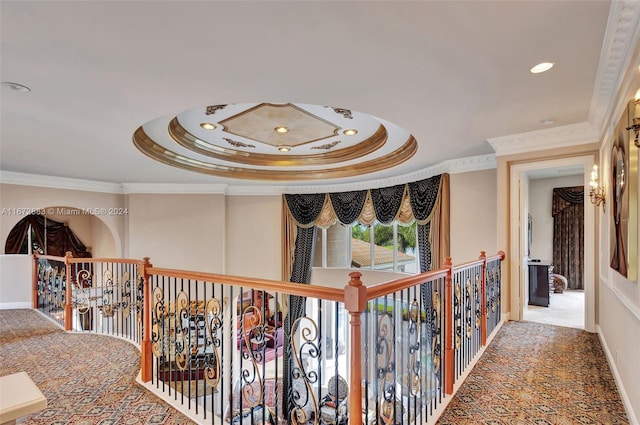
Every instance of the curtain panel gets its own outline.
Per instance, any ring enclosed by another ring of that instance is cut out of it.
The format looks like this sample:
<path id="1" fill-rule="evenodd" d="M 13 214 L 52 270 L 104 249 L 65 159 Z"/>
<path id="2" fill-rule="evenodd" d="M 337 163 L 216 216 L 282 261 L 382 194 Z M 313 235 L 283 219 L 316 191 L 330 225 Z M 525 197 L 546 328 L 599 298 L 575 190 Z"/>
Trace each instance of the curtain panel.
<path id="1" fill-rule="evenodd" d="M 553 262 L 554 272 L 567 278 L 569 289 L 584 289 L 583 277 L 584 261 L 584 187 L 579 185 L 574 187 L 554 188 L 552 202 L 553 230 Z"/>

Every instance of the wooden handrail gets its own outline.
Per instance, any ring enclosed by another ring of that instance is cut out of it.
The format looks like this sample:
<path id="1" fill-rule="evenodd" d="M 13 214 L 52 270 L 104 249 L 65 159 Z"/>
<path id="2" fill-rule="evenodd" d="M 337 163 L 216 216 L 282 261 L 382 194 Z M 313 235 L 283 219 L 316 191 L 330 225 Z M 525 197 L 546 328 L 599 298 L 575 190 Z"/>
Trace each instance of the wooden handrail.
<path id="1" fill-rule="evenodd" d="M 466 270 L 475 267 L 482 265 L 484 263 L 484 259 L 482 258 L 480 259 L 471 261 L 458 265 L 453 266 L 453 273 Z"/>
<path id="2" fill-rule="evenodd" d="M 132 259 L 110 258 L 75 258 L 75 257 L 70 260 L 70 263 L 112 263 L 129 264 L 133 264 L 141 266 L 145 263 L 141 260 Z"/>
<path id="3" fill-rule="evenodd" d="M 254 289 L 272 292 L 276 292 L 294 295 L 311 297 L 340 302 L 344 302 L 344 289 L 330 288 L 322 286 L 310 284 L 301 284 L 290 282 L 236 276 L 199 272 L 195 272 L 172 269 L 149 267 L 147 271 L 149 275 L 153 275 L 196 280 L 212 282 L 240 287 L 250 287 Z"/>
<path id="4" fill-rule="evenodd" d="M 499 259 L 503 262 L 506 257 L 506 255 L 504 251 L 500 250 L 498 253 L 492 256 L 486 258 L 487 263 L 488 262 L 493 261 L 497 259 Z"/>
<path id="5" fill-rule="evenodd" d="M 388 282 L 379 283 L 367 287 L 367 300 L 372 300 L 382 296 L 413 287 L 426 282 L 445 277 L 449 269 L 445 268 L 439 269 L 404 278 L 399 279 Z"/>
<path id="6" fill-rule="evenodd" d="M 40 259 L 52 260 L 53 261 L 65 262 L 65 257 L 61 257 L 36 253 L 32 254 L 37 258 Z"/>

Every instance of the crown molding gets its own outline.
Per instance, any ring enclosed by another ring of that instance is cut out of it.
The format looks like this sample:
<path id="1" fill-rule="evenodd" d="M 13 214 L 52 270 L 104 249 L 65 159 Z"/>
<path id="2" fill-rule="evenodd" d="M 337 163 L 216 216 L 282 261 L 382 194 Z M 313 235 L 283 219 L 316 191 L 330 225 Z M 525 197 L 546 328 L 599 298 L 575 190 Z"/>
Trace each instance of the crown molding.
<path id="1" fill-rule="evenodd" d="M 447 161 L 407 174 L 382 179 L 362 181 L 331 185 L 278 186 L 270 185 L 237 185 L 215 184 L 175 184 L 153 183 L 110 183 L 67 178 L 0 171 L 0 183 L 13 184 L 61 189 L 77 190 L 118 194 L 222 194 L 233 196 L 272 196 L 287 193 L 325 193 L 351 191 L 392 186 L 422 180 L 439 174 L 448 173 L 453 174 L 471 172 L 496 168 L 496 154 L 461 158 Z"/>
<path id="2" fill-rule="evenodd" d="M 258 185 L 248 186 L 244 185 L 240 186 L 234 185 L 228 187 L 226 194 L 230 196 L 278 196 L 284 193 L 292 193 L 287 191 L 286 187 L 282 186 L 264 185 Z M 304 193 L 302 192 L 294 192 L 297 193 Z M 310 193 L 316 193 L 314 192 L 307 192 Z"/>
<path id="3" fill-rule="evenodd" d="M 157 183 L 123 183 L 122 185 L 124 194 L 226 194 L 228 191 L 228 186 L 224 184 L 179 184 Z"/>
<path id="4" fill-rule="evenodd" d="M 454 174 L 493 169 L 497 168 L 496 154 L 489 154 L 478 156 L 468 157 L 445 161 L 436 165 L 422 169 L 418 171 L 385 179 L 372 180 L 366 181 L 332 185 L 295 187 L 286 187 L 282 193 L 326 193 L 352 191 L 393 186 L 417 181 L 445 173 Z"/>
<path id="5" fill-rule="evenodd" d="M 635 60 L 634 55 L 640 36 L 640 4 L 637 0 L 612 2 L 600 57 L 589 114 L 588 123 L 603 131 L 607 120 L 617 105 L 617 94 L 623 83 L 627 70 L 634 65 L 631 61 Z"/>
<path id="6" fill-rule="evenodd" d="M 0 183 L 7 184 L 42 187 L 56 189 L 76 190 L 83 191 L 117 194 L 123 194 L 123 185 L 119 183 L 114 183 L 79 179 L 31 174 L 0 170 Z"/>
<path id="7" fill-rule="evenodd" d="M 496 154 L 489 154 L 487 155 L 483 155 L 450 160 L 445 162 L 448 168 L 448 174 L 454 174 L 463 173 L 497 168 Z"/>
<path id="8" fill-rule="evenodd" d="M 574 146 L 597 142 L 600 138 L 600 129 L 587 122 L 582 123 L 529 132 L 487 139 L 488 143 L 492 146 L 495 151 L 497 156 L 516 154 L 557 148 Z"/>

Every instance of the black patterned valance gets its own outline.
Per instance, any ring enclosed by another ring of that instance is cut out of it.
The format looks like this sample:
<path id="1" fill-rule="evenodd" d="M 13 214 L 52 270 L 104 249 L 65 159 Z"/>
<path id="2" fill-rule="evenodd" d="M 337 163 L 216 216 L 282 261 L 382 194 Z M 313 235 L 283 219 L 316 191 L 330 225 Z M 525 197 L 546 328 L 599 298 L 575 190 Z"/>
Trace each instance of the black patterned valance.
<path id="1" fill-rule="evenodd" d="M 326 196 L 325 194 L 287 194 L 285 196 L 290 213 L 300 227 L 307 227 L 312 226 L 322 210 Z"/>
<path id="2" fill-rule="evenodd" d="M 347 225 L 354 223 L 358 218 L 364 206 L 367 197 L 367 193 L 366 189 L 361 191 L 355 191 L 334 193 L 330 193 L 329 196 L 335 214 L 339 222 Z"/>
<path id="3" fill-rule="evenodd" d="M 419 224 L 424 224 L 429 221 L 437 203 L 442 184 L 442 175 L 411 183 L 381 188 L 359 191 L 341 192 L 325 194 L 308 194 L 284 195 L 291 215 L 299 227 L 308 227 L 313 226 L 328 227 L 338 222 L 345 225 L 350 225 L 357 221 L 362 224 L 369 225 L 376 221 L 383 224 L 389 224 L 396 220 L 405 224 L 417 219 Z"/>
<path id="4" fill-rule="evenodd" d="M 415 219 L 422 222 L 428 219 L 432 212 L 437 200 L 440 187 L 440 183 L 442 175 L 437 175 L 421 181 L 413 182 L 408 184 L 409 196 L 411 202 L 411 206 Z"/>
<path id="5" fill-rule="evenodd" d="M 377 220 L 379 222 L 386 225 L 393 222 L 398 214 L 404 197 L 406 185 L 398 185 L 396 186 L 377 189 L 371 189 L 370 193 Z"/>

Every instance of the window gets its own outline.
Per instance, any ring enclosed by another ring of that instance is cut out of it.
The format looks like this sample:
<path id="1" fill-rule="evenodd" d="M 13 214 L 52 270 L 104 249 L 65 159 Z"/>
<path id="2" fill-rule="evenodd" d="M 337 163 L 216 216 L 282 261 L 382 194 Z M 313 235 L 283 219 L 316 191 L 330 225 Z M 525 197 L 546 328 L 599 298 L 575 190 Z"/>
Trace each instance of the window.
<path id="1" fill-rule="evenodd" d="M 314 267 L 346 267 L 414 273 L 418 273 L 419 267 L 417 252 L 417 227 L 415 221 L 408 225 L 404 225 L 396 222 L 389 225 L 384 225 L 377 222 L 372 225 L 367 226 L 356 223 L 351 226 L 337 224 L 327 229 L 319 229 L 316 242 L 316 252 L 314 262 Z"/>

